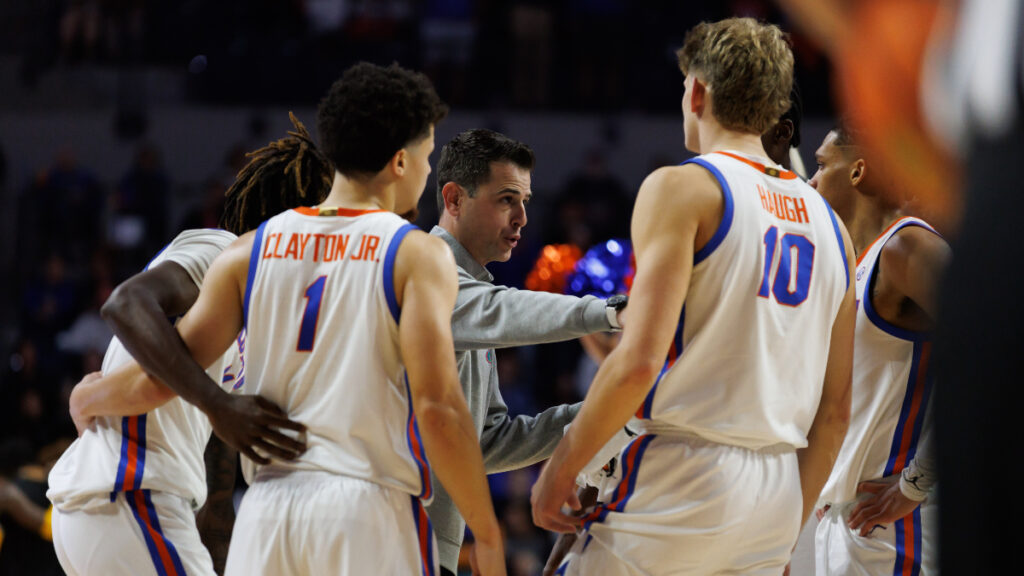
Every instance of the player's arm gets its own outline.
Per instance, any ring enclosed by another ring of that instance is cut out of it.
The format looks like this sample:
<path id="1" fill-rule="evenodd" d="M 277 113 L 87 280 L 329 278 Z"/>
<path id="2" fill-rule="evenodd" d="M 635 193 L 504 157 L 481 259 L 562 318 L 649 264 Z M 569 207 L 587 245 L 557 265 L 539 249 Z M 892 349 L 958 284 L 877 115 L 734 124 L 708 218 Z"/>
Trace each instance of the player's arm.
<path id="1" fill-rule="evenodd" d="M 848 428 L 850 413 L 854 332 L 856 306 L 855 302 L 854 261 L 851 239 L 844 225 L 837 219 L 844 240 L 849 280 L 847 289 L 832 327 L 822 395 L 815 417 L 808 433 L 808 446 L 797 451 L 803 501 L 801 525 L 807 520 L 833 468 Z"/>
<path id="2" fill-rule="evenodd" d="M 196 523 L 202 543 L 209 550 L 216 574 L 224 574 L 228 549 L 235 519 L 235 511 L 233 498 L 238 458 L 237 453 L 217 436 L 211 436 L 204 454 L 208 497 L 203 507 L 196 515 Z"/>
<path id="3" fill-rule="evenodd" d="M 118 286 L 101 309 L 102 316 L 131 355 L 144 369 L 151 373 L 160 365 L 160 359 L 166 355 L 168 347 L 181 346 L 181 342 L 172 323 L 167 319 L 183 315 L 192 306 L 199 294 L 199 288 L 184 268 L 176 262 L 166 261 L 155 267 L 135 275 Z M 163 393 L 170 397 L 174 395 L 164 388 Z M 153 387 L 160 387 L 155 381 Z M 161 374 L 155 374 L 158 379 Z"/>
<path id="4" fill-rule="evenodd" d="M 184 314 L 196 300 L 199 290 L 187 271 L 176 262 L 166 261 L 157 266 L 133 276 L 118 286 L 101 309 L 101 314 L 125 348 L 139 364 L 130 363 L 101 378 L 89 374 L 73 389 L 69 403 L 73 418 L 80 431 L 95 417 L 141 414 L 157 408 L 174 397 L 174 393 L 157 379 L 158 358 L 175 347 L 185 348 L 168 318 Z M 138 364 L 148 369 L 155 378 L 151 380 Z"/>
<path id="5" fill-rule="evenodd" d="M 558 532 L 573 532 L 579 521 L 559 511 L 564 503 L 575 504 L 574 481 L 579 471 L 615 433 L 623 427 L 643 401 L 662 367 L 689 287 L 696 239 L 702 220 L 720 222 L 723 200 L 717 183 L 705 169 L 693 164 L 656 170 L 641 185 L 631 223 L 637 270 L 630 296 L 630 318 L 623 331 L 621 341 L 601 365 L 584 401 L 582 409 L 533 488 L 532 497 L 534 521 L 541 527 Z"/>
<path id="6" fill-rule="evenodd" d="M 479 440 L 483 455 L 486 472 L 490 474 L 503 472 L 531 465 L 549 457 L 562 437 L 564 428 L 573 420 L 580 408 L 580 404 L 553 406 L 536 415 L 517 415 L 513 417 L 509 415 L 508 408 L 497 386 L 490 389 L 486 416 Z"/>
<path id="7" fill-rule="evenodd" d="M 80 435 L 90 426 L 95 418 L 101 416 L 128 416 L 146 413 L 161 406 L 175 396 L 171 390 L 145 373 L 137 363 L 130 362 L 105 375 L 99 372 L 87 374 L 72 390 L 69 400 L 69 411 Z"/>
<path id="8" fill-rule="evenodd" d="M 928 498 L 937 480 L 935 456 L 932 446 L 932 421 L 928 417 L 925 422 L 915 456 L 900 473 L 882 478 L 861 482 L 857 488 L 858 502 L 850 512 L 848 524 L 850 529 L 859 531 L 861 536 L 866 536 L 878 525 L 886 526 L 910 514 Z"/>
<path id="9" fill-rule="evenodd" d="M 255 234 L 250 232 L 237 240 L 218 256 L 205 276 L 198 299 L 177 326 L 184 346 L 175 346 L 153 361 L 158 362 L 155 372 L 168 375 L 165 382 L 174 392 L 206 413 L 216 434 L 233 448 L 258 463 L 265 464 L 270 460 L 254 452 L 254 446 L 277 458 L 293 459 L 303 452 L 306 447 L 277 430 L 283 428 L 301 431 L 305 427 L 288 419 L 278 406 L 259 396 L 228 394 L 206 374 L 205 369 L 215 362 L 232 344 L 243 326 L 243 298 L 250 255 Z"/>
<path id="10" fill-rule="evenodd" d="M 491 501 L 476 431 L 463 396 L 456 371 L 451 331 L 451 316 L 458 288 L 456 267 L 451 253 L 442 241 L 420 232 L 412 232 L 404 240 L 397 253 L 395 281 L 396 295 L 401 305 L 399 337 L 413 404 L 424 446 L 434 472 L 452 498 L 476 538 L 478 559 L 485 574 L 504 574 L 504 558 L 501 534 Z"/>
<path id="11" fill-rule="evenodd" d="M 936 317 L 938 305 L 938 288 L 943 274 L 951 258 L 951 251 L 948 245 L 940 236 L 920 226 L 906 226 L 897 232 L 884 246 L 880 255 L 879 272 L 896 291 L 911 300 L 927 314 L 933 321 Z"/>

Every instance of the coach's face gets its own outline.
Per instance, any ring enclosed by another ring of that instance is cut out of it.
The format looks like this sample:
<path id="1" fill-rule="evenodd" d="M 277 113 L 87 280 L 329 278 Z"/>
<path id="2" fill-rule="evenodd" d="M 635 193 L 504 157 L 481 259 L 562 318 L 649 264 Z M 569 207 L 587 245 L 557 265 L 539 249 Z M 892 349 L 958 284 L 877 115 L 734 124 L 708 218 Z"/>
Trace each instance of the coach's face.
<path id="1" fill-rule="evenodd" d="M 466 192 L 461 193 L 458 221 L 462 243 L 482 266 L 495 261 L 507 261 L 520 239 L 521 230 L 527 223 L 526 207 L 532 197 L 530 172 L 512 163 L 496 161 L 491 163 L 489 178 L 477 188 L 472 198 Z"/>

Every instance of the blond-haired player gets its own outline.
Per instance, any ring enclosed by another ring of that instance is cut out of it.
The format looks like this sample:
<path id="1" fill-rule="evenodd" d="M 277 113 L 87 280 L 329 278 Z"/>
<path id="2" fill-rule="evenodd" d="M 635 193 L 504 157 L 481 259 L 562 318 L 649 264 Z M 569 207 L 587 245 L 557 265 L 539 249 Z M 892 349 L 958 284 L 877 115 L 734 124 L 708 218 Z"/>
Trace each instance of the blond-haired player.
<path id="1" fill-rule="evenodd" d="M 848 420 L 854 310 L 850 239 L 823 198 L 792 173 L 770 162 L 759 138 L 789 106 L 793 57 L 780 29 L 745 18 L 700 24 L 691 30 L 677 55 L 686 80 L 682 106 L 687 148 L 702 155 L 680 166 L 658 169 L 645 180 L 638 195 L 631 228 L 638 269 L 631 294 L 631 312 L 621 342 L 602 365 L 578 416 L 533 490 L 534 519 L 544 527 L 560 531 L 576 530 L 580 522 L 560 509 L 570 500 L 577 472 L 633 414 L 644 420 L 643 434 L 621 452 L 622 480 L 604 499 L 607 503 L 583 519 L 586 535 L 575 544 L 581 554 L 562 569 L 568 574 L 782 574 L 798 534 L 830 471 Z"/>

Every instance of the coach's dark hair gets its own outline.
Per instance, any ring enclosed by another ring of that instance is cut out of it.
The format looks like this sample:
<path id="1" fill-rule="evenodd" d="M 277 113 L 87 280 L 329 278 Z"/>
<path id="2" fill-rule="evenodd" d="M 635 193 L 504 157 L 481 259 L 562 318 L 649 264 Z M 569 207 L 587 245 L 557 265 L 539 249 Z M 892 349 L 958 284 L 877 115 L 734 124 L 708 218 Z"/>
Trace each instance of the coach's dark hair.
<path id="1" fill-rule="evenodd" d="M 332 186 L 334 172 L 330 162 L 317 148 L 306 128 L 293 114 L 288 113 L 295 130 L 288 132 L 288 137 L 276 141 L 246 155 L 250 160 L 237 176 L 235 181 L 227 191 L 225 205 L 220 224 L 222 228 L 238 235 L 258 227 L 260 223 L 279 213 L 292 208 L 318 204 L 326 198 Z"/>
<path id="2" fill-rule="evenodd" d="M 474 129 L 460 133 L 443 147 L 436 167 L 437 199 L 439 213 L 444 213 L 444 200 L 441 189 L 449 182 L 455 182 L 465 189 L 471 197 L 475 195 L 477 187 L 490 177 L 490 164 L 495 161 L 508 162 L 528 171 L 533 171 L 535 159 L 532 149 L 527 145 L 496 132 L 484 129 Z"/>
<path id="3" fill-rule="evenodd" d="M 422 74 L 405 69 L 396 64 L 384 67 L 363 62 L 351 67 L 335 82 L 319 105 L 318 128 L 322 150 L 338 171 L 349 178 L 375 174 L 384 168 L 398 150 L 428 134 L 430 126 L 436 124 L 446 116 L 448 109 L 438 96 L 428 78 Z"/>

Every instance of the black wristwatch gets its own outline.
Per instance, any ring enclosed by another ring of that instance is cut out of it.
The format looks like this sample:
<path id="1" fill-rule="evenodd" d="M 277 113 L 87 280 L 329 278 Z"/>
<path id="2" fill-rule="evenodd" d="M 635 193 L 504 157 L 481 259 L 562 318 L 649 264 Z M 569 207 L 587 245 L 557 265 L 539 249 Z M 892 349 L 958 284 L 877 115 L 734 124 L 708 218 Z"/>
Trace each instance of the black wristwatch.
<path id="1" fill-rule="evenodd" d="M 622 294 L 618 294 L 612 296 L 606 300 L 606 316 L 610 325 L 616 330 L 620 330 L 622 327 L 618 320 L 618 312 L 624 309 L 628 303 L 628 297 Z"/>

